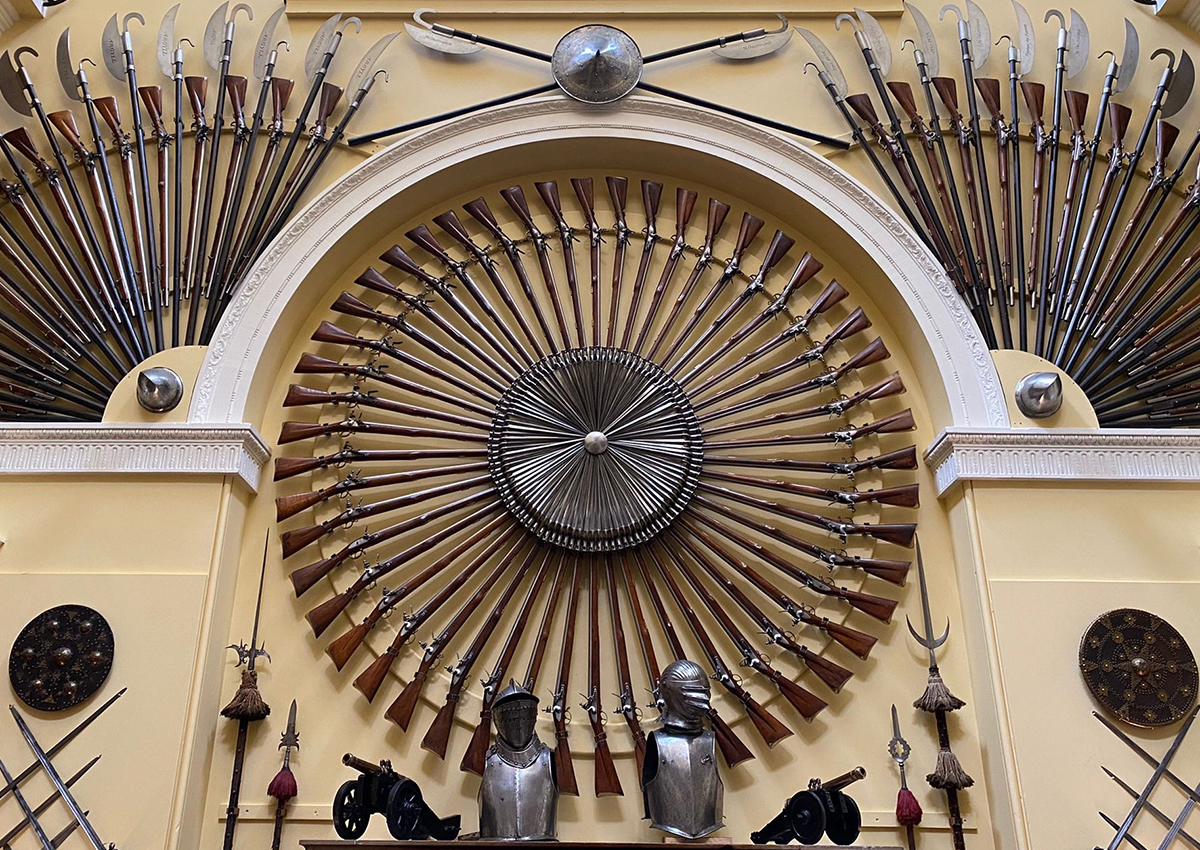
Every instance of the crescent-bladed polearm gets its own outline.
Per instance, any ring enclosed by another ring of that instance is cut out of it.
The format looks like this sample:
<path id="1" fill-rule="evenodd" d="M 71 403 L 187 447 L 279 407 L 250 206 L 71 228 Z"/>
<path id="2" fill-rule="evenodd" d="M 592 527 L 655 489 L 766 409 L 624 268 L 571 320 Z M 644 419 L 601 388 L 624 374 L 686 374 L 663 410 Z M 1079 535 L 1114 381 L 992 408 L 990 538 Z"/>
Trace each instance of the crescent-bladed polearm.
<path id="1" fill-rule="evenodd" d="M 173 86 L 174 112 L 173 137 L 175 152 L 173 175 L 173 193 L 171 247 L 168 253 L 169 266 L 172 331 L 172 347 L 184 344 L 181 328 L 181 319 L 184 311 L 183 270 L 184 255 L 182 238 L 184 201 L 183 194 L 183 141 L 184 119 L 183 43 L 193 44 L 187 39 L 175 40 L 175 17 L 179 8 L 178 4 L 168 11 L 160 27 L 156 49 L 160 67 L 164 75 L 171 79 Z"/>
<path id="2" fill-rule="evenodd" d="M 1023 184 L 1021 176 L 1021 162 L 1020 102 L 1018 91 L 1022 76 L 1032 68 L 1035 46 L 1032 22 L 1026 10 L 1017 0 L 1012 1 L 1017 22 L 1016 37 L 1001 35 L 1000 39 L 1008 38 L 1009 92 L 1011 119 L 1009 126 L 1009 139 L 1013 180 L 1012 203 L 1008 211 L 1011 224 L 1011 236 L 1014 252 L 1015 307 L 1017 312 L 1019 345 L 1022 350 L 1028 350 L 1028 327 L 1027 304 L 1022 285 L 1027 267 L 1025 249 Z"/>

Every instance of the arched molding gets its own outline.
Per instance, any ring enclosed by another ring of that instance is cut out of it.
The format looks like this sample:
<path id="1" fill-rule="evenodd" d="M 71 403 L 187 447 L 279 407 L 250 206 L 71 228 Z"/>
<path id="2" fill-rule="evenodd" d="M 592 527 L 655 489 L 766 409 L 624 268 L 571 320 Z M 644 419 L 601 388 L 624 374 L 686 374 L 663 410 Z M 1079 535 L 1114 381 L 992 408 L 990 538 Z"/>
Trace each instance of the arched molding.
<path id="1" fill-rule="evenodd" d="M 895 289 L 910 316 L 898 326 L 915 334 L 913 355 L 938 376 L 938 385 L 925 387 L 926 395 L 938 398 L 939 427 L 1008 427 L 1009 419 L 996 370 L 967 310 L 934 257 L 888 206 L 845 171 L 798 143 L 723 116 L 683 105 L 642 97 L 627 98 L 616 109 L 589 109 L 555 96 L 479 113 L 398 142 L 354 168 L 311 203 L 281 233 L 253 267 L 217 329 L 199 375 L 188 416 L 192 423 L 257 422 L 264 387 L 276 375 L 288 309 L 328 283 L 313 274 L 320 262 L 387 203 L 429 179 L 453 173 L 481 158 L 541 142 L 631 141 L 710 156 L 790 193 L 821 213 L 864 252 Z"/>

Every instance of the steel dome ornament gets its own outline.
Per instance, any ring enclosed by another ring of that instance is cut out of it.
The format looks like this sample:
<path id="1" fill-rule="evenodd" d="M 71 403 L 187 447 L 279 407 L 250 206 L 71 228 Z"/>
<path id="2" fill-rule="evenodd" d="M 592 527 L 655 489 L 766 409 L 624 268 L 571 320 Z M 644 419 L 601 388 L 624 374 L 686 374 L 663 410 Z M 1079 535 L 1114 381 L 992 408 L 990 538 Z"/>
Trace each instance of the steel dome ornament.
<path id="1" fill-rule="evenodd" d="M 572 30 L 561 39 L 553 52 L 552 73 L 555 81 L 565 94 L 584 103 L 602 104 L 614 102 L 631 92 L 640 81 L 643 67 L 642 55 L 633 39 L 622 30 L 606 25 L 585 25 Z"/>

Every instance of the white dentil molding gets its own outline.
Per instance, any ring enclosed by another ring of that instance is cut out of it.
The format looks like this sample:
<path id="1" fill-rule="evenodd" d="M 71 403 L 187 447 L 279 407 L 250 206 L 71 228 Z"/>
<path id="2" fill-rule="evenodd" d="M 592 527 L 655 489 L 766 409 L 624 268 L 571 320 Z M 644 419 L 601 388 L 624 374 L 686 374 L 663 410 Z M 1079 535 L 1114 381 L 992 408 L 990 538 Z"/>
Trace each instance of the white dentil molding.
<path id="1" fill-rule="evenodd" d="M 256 493 L 262 470 L 271 454 L 267 444 L 254 428 L 246 424 L 202 425 L 167 423 L 114 424 L 104 423 L 61 424 L 31 423 L 0 427 L 0 475 L 58 475 L 81 474 L 128 475 L 156 474 L 213 476 L 234 475 Z"/>
<path id="2" fill-rule="evenodd" d="M 1073 481 L 1134 483 L 1139 482 L 1200 482 L 1200 431 L 1179 429 L 1060 429 L 1052 430 L 950 427 L 943 431 L 924 454 L 934 476 L 940 498 L 959 482 L 974 480 L 999 481 Z"/>

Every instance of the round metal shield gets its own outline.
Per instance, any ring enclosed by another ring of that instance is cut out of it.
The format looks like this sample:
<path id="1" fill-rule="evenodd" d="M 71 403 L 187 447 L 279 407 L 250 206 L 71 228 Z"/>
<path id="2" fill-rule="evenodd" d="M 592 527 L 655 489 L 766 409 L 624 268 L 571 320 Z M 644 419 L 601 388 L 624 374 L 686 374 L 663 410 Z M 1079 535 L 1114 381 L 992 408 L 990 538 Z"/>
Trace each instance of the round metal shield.
<path id="1" fill-rule="evenodd" d="M 636 87 L 641 78 L 643 61 L 639 48 L 630 36 L 621 30 L 607 25 L 585 25 L 568 32 L 559 42 L 552 55 L 552 71 L 554 80 L 565 94 L 579 101 L 596 104 L 610 103 L 625 96 Z"/>
<path id="2" fill-rule="evenodd" d="M 1103 614 L 1092 623 L 1083 635 L 1079 655 L 1081 672 L 1092 694 L 1109 713 L 1130 724 L 1141 727 L 1154 727 L 1168 725 L 1182 718 L 1195 703 L 1200 680 L 1194 655 L 1178 631 L 1157 615 L 1137 609 L 1118 609 Z"/>
<path id="3" fill-rule="evenodd" d="M 113 632 L 104 617 L 89 607 L 71 604 L 52 608 L 35 617 L 19 634 L 10 653 L 9 664 L 10 679 L 15 693 L 29 707 L 43 711 L 61 711 L 81 703 L 100 689 L 111 669 L 115 647 Z"/>

